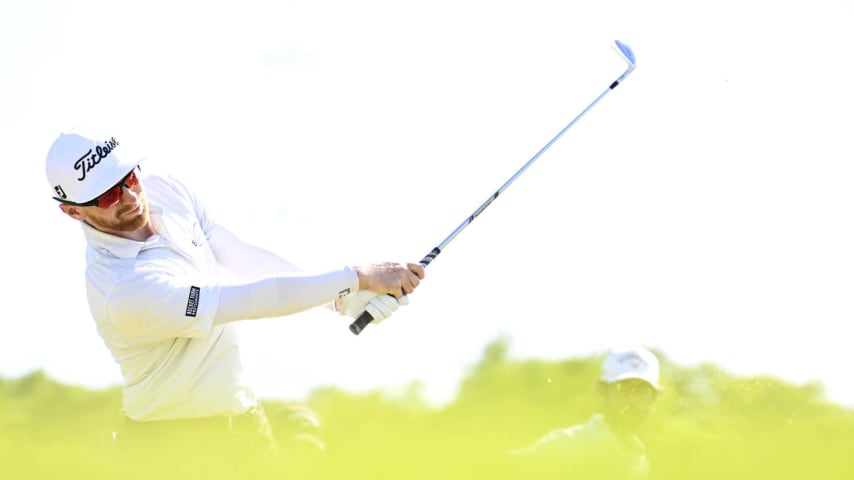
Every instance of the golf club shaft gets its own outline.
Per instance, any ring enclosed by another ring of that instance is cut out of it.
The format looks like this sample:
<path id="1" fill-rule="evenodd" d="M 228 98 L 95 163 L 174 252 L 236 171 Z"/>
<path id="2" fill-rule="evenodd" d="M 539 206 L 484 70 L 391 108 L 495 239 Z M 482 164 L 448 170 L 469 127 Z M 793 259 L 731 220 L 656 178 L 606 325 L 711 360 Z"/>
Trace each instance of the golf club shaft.
<path id="1" fill-rule="evenodd" d="M 591 103 L 546 144 L 511 177 L 499 188 L 438 245 L 431 250 L 420 262 L 426 267 L 441 253 L 445 247 L 471 223 L 505 190 L 520 176 L 547 150 L 568 131 L 571 127 L 605 96 L 622 82 L 635 67 L 634 55 L 629 47 L 617 41 L 616 45 L 620 54 L 629 64 L 627 70 L 619 77 Z M 357 335 L 372 322 L 373 318 L 369 312 L 364 311 L 349 327 L 353 334 Z"/>

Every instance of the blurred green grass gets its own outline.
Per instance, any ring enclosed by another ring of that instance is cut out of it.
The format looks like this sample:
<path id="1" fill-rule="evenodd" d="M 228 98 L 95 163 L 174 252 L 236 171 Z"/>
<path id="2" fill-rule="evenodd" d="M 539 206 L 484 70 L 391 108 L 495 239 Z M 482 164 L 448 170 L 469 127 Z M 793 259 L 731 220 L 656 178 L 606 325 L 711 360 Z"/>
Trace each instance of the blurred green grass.
<path id="1" fill-rule="evenodd" d="M 332 387 L 317 389 L 304 399 L 264 399 L 264 403 L 284 450 L 278 458 L 256 463 L 214 455 L 200 463 L 182 462 L 180 446 L 169 455 L 127 460 L 116 452 L 110 434 L 120 422 L 120 389 L 93 390 L 58 383 L 39 371 L 17 379 L 0 379 L 0 468 L 3 478 L 139 479 L 204 478 L 420 479 L 551 478 L 545 466 L 517 464 L 506 455 L 507 450 L 524 446 L 549 430 L 585 421 L 597 408 L 594 386 L 601 358 L 597 356 L 552 361 L 508 359 L 507 339 L 498 339 L 484 349 L 482 360 L 468 372 L 452 402 L 441 407 L 429 406 L 421 399 L 417 382 L 406 393 L 393 395 L 383 391 L 353 393 Z M 661 360 L 664 393 L 643 434 L 652 466 L 652 479 L 757 479 L 854 479 L 854 411 L 829 402 L 818 384 L 792 385 L 770 376 L 738 377 L 710 364 L 689 367 L 672 364 L 662 352 L 656 352 Z M 313 408 L 322 422 L 320 434 L 327 449 L 321 453 L 287 442 L 288 429 L 282 414 L 292 402 Z"/>

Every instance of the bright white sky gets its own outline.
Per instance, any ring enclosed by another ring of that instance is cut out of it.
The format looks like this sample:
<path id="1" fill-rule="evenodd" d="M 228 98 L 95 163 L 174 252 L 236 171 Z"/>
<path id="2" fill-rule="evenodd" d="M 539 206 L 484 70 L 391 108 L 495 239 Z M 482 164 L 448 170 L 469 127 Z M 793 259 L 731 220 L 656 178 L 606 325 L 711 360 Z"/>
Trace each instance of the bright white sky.
<path id="1" fill-rule="evenodd" d="M 237 233 L 308 268 L 369 261 L 419 261 L 626 69 L 609 45 L 617 38 L 636 52 L 639 68 L 596 106 L 480 216 L 433 263 L 421 288 L 391 320 L 353 337 L 347 320 L 324 311 L 241 324 L 248 366 L 261 396 L 303 397 L 312 387 L 332 384 L 348 389 L 397 388 L 420 378 L 430 400 L 447 401 L 489 341 L 506 335 L 514 357 L 566 358 L 600 352 L 614 344 L 639 343 L 662 351 L 678 364 L 713 362 L 737 374 L 771 374 L 795 383 L 822 382 L 832 400 L 854 406 L 849 330 L 854 313 L 854 188 L 851 88 L 854 4 L 845 0 L 789 1 L 498 1 L 344 1 L 136 2 L 32 0 L 0 3 L 0 141 L 9 167 L 0 195 L 6 208 L 4 326 L 0 342 L 0 376 L 18 376 L 40 367 L 63 381 L 97 387 L 120 383 L 119 373 L 95 331 L 85 300 L 82 232 L 51 201 L 42 166 L 50 142 L 62 130 L 78 125 L 114 131 L 116 137 L 196 186 L 220 221 Z"/>

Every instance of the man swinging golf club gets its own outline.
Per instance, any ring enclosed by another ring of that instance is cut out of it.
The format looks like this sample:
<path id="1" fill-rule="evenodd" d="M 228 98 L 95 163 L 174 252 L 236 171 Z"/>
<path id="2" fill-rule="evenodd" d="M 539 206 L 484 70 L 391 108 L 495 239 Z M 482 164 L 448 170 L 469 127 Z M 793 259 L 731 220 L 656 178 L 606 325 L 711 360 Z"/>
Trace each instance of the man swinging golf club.
<path id="1" fill-rule="evenodd" d="M 353 319 L 367 310 L 379 321 L 389 317 L 424 278 L 424 266 L 412 263 L 383 263 L 344 266 L 329 271 L 300 272 L 292 263 L 270 251 L 245 243 L 209 215 L 202 201 L 178 179 L 140 170 L 140 158 L 130 154 L 115 137 L 71 130 L 58 136 L 47 153 L 46 174 L 53 196 L 63 214 L 80 222 L 87 245 L 85 278 L 88 303 L 98 331 L 124 376 L 122 406 L 125 422 L 118 436 L 118 445 L 131 450 L 151 446 L 183 451 L 221 446 L 224 452 L 266 449 L 274 444 L 268 422 L 245 375 L 233 321 L 280 317 L 325 305 Z M 221 282 L 221 268 L 238 274 L 242 282 L 226 285 Z"/>

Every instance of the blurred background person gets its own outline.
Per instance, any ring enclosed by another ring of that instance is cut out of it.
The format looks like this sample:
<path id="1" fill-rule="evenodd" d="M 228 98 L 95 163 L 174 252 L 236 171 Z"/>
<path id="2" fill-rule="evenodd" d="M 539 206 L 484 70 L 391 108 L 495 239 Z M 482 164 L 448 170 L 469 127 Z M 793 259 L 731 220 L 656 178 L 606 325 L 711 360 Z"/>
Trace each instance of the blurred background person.
<path id="1" fill-rule="evenodd" d="M 607 478 L 648 479 L 650 467 L 645 447 L 639 436 L 639 431 L 653 410 L 661 389 L 659 382 L 660 368 L 658 359 L 651 351 L 640 347 L 611 350 L 603 361 L 601 375 L 596 385 L 601 407 L 586 423 L 552 430 L 528 446 L 510 451 L 511 455 L 519 459 L 524 469 L 547 476 L 558 476 L 564 478 Z"/>

